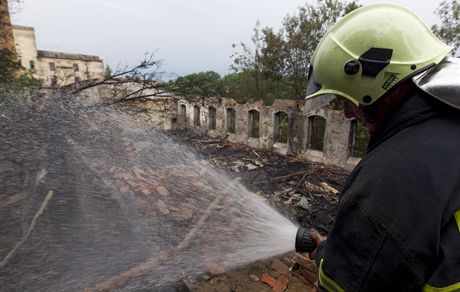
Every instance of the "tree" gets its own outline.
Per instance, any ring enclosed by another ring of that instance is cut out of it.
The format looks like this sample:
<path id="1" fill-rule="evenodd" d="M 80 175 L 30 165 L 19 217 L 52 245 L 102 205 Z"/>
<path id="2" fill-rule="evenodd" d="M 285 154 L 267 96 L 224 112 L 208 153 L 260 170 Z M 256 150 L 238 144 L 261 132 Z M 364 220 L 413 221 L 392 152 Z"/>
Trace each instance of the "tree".
<path id="1" fill-rule="evenodd" d="M 104 77 L 106 78 L 108 78 L 113 75 L 111 74 L 113 73 L 111 68 L 110 65 L 106 65 L 106 66 L 104 73 Z"/>
<path id="2" fill-rule="evenodd" d="M 286 64 L 285 63 L 285 43 L 282 32 L 275 33 L 272 28 L 265 28 L 262 30 L 263 36 L 264 46 L 262 47 L 261 52 L 262 53 L 261 60 L 263 77 L 274 82 L 275 84 L 276 98 L 282 98 L 281 89 L 281 83 L 283 79 Z"/>
<path id="3" fill-rule="evenodd" d="M 277 33 L 270 27 L 261 29 L 258 22 L 255 27 L 251 47 L 241 42 L 239 46 L 243 50 L 232 55 L 233 61 L 232 69 L 236 72 L 252 74 L 256 91 L 255 95 L 248 91 L 247 96 L 256 99 L 263 99 L 267 104 L 275 98 L 303 99 L 305 95 L 308 67 L 312 55 L 321 38 L 333 23 L 340 17 L 359 7 L 356 1 L 347 3 L 336 0 L 318 0 L 313 4 L 307 4 L 299 9 L 296 14 L 286 16 L 283 22 L 283 27 Z"/>
<path id="4" fill-rule="evenodd" d="M 108 103 L 112 104 L 150 99 L 153 97 L 162 95 L 169 92 L 169 91 L 159 87 L 156 81 L 164 72 L 159 71 L 159 70 L 163 61 L 155 58 L 155 53 L 146 53 L 143 60 L 140 61 L 137 65 L 132 67 L 126 66 L 119 66 L 113 73 L 105 75 L 103 79 L 86 80 L 76 84 L 56 89 L 65 92 L 70 88 L 70 93 L 77 94 L 87 89 L 103 85 L 108 85 L 110 89 L 110 94 Z"/>
<path id="5" fill-rule="evenodd" d="M 460 1 L 456 0 L 447 0 L 442 2 L 441 2 L 437 9 L 436 8 L 435 14 L 439 16 L 441 23 L 440 25 L 433 25 L 432 28 L 433 32 L 442 40 L 453 47 L 452 56 L 454 56 L 456 52 L 460 47 Z"/>
<path id="6" fill-rule="evenodd" d="M 159 87 L 165 88 L 185 97 L 190 100 L 191 100 L 197 97 L 222 97 L 226 95 L 224 83 L 221 79 L 219 74 L 213 71 L 207 71 L 205 72 L 200 72 L 178 77 L 176 80 L 169 82 L 165 84 L 160 84 Z"/>
<path id="7" fill-rule="evenodd" d="M 250 95 L 249 98 L 259 99 L 262 97 L 261 86 L 261 76 L 262 74 L 261 69 L 262 69 L 260 60 L 261 56 L 262 43 L 263 39 L 261 35 L 260 28 L 260 22 L 261 21 L 257 20 L 255 28 L 253 30 L 253 34 L 251 38 L 252 46 L 246 44 L 241 41 L 239 45 L 233 44 L 232 45 L 233 48 L 240 47 L 242 51 L 234 53 L 231 57 L 233 59 L 233 63 L 230 67 L 236 72 L 240 72 L 244 71 L 248 73 L 254 79 L 255 95 Z"/>
<path id="8" fill-rule="evenodd" d="M 286 42 L 285 50 L 286 62 L 286 72 L 297 98 L 302 98 L 305 96 L 308 65 L 315 49 L 322 37 L 326 32 L 338 19 L 359 6 L 354 2 L 346 4 L 335 0 L 318 0 L 316 4 L 308 4 L 304 7 L 299 8 L 297 15 L 287 16 L 284 21 L 283 26 Z"/>

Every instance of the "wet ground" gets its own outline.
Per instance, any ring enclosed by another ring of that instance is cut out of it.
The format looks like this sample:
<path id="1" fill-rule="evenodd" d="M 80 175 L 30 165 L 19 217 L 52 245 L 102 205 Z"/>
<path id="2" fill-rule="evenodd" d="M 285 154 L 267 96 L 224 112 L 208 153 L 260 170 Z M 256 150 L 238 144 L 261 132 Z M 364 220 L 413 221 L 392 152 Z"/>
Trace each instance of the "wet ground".
<path id="1" fill-rule="evenodd" d="M 217 167 L 226 169 L 228 173 L 235 177 L 240 177 L 244 185 L 254 192 L 266 198 L 272 206 L 294 222 L 305 227 L 314 228 L 326 234 L 334 221 L 335 210 L 338 200 L 338 193 L 348 174 L 345 170 L 332 166 L 305 162 L 293 157 L 287 157 L 261 149 L 252 149 L 244 145 L 230 143 L 223 141 L 188 135 L 177 131 L 173 136 L 179 142 L 198 150 L 203 158 L 210 161 Z M 266 260 L 247 266 L 228 271 L 220 275 L 213 275 L 209 273 L 192 282 L 186 281 L 188 288 L 193 291 L 274 291 L 273 287 L 262 281 L 263 274 L 271 276 L 276 280 L 280 276 L 287 279 L 286 291 L 308 291 L 312 289 L 311 282 L 306 281 L 306 269 L 297 263 L 296 259 L 299 255 L 295 253 L 290 253 L 282 256 Z M 273 267 L 273 261 L 280 261 L 289 269 L 289 273 L 282 273 L 277 269 Z"/>
<path id="2" fill-rule="evenodd" d="M 166 197 L 161 186 L 168 187 L 165 181 L 145 181 L 146 174 L 127 158 L 151 138 L 147 136 L 135 137 L 140 144 L 126 144 L 119 130 L 108 125 L 105 136 L 96 135 L 105 124 L 88 125 L 79 113 L 67 112 L 64 119 L 59 111 L 34 112 L 3 112 L 0 121 L 2 128 L 0 146 L 0 220 L 3 224 L 0 233 L 0 291 L 81 291 L 93 287 L 106 279 L 130 270 L 134 263 L 143 263 L 163 250 L 176 245 L 182 239 L 157 228 L 155 222 L 162 221 L 164 228 L 181 225 L 185 230 L 194 222 L 184 194 L 177 192 L 169 196 L 184 196 L 184 204 L 169 206 L 167 199 L 161 207 L 157 197 Z M 343 170 L 318 164 L 306 163 L 291 157 L 285 157 L 266 151 L 220 141 L 189 136 L 184 133 L 171 133 L 175 140 L 196 150 L 204 160 L 208 161 L 217 168 L 224 169 L 233 177 L 239 177 L 246 187 L 263 197 L 275 208 L 294 222 L 326 232 L 333 222 L 334 211 L 338 198 L 336 194 L 348 174 Z M 294 259 L 296 254 L 282 255 L 279 259 L 290 270 L 283 273 L 275 268 L 271 259 L 229 271 L 220 271 L 216 266 L 200 277 L 153 289 L 150 276 L 141 273 L 120 284 L 110 286 L 110 291 L 273 291 L 268 276 L 275 280 L 287 279 L 286 288 L 290 291 L 304 291 L 308 288 L 301 269 Z M 81 131 L 71 132 L 64 123 L 80 127 Z M 88 148 L 108 150 L 87 153 Z M 147 242 L 163 242 L 153 248 Z M 86 161 L 82 160 L 81 151 L 85 151 Z M 198 193 L 201 185 L 193 185 Z M 152 201 L 157 205 L 153 211 Z M 73 141 L 84 141 L 79 145 Z M 153 187 L 157 193 L 150 192 Z"/>

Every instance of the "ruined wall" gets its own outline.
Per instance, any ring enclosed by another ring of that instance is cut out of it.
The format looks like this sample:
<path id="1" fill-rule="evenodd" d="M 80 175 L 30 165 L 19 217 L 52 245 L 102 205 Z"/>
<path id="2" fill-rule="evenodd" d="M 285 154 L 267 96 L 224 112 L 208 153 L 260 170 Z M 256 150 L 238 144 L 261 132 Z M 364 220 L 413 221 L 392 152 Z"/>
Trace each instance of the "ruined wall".
<path id="1" fill-rule="evenodd" d="M 186 129 L 215 138 L 225 138 L 234 143 L 242 143 L 254 148 L 268 149 L 284 155 L 294 155 L 310 161 L 336 165 L 350 170 L 359 162 L 359 158 L 351 157 L 349 146 L 352 138 L 351 127 L 351 121 L 346 119 L 341 112 L 324 107 L 314 111 L 304 112 L 304 100 L 276 100 L 272 106 L 266 106 L 260 101 L 238 105 L 232 98 L 216 99 L 209 98 L 194 102 L 189 102 L 184 99 L 178 100 L 177 124 L 179 128 Z M 310 149 L 311 129 L 311 120 L 313 116 L 325 118 L 325 125 L 323 145 L 322 151 Z M 282 143 L 275 141 L 275 133 L 279 125 L 276 124 L 275 114 L 282 111 L 288 115 L 288 136 L 287 143 Z M 256 110 L 260 115 L 259 126 L 259 137 L 252 137 L 251 118 L 250 112 Z M 235 127 L 234 131 L 229 130 L 228 109 L 235 109 Z M 215 129 L 210 129 L 210 106 L 216 109 Z M 198 117 L 198 124 L 196 118 L 197 108 L 199 112 Z"/>
<path id="2" fill-rule="evenodd" d="M 350 145 L 354 138 L 354 133 L 351 120 L 346 119 L 341 111 L 332 110 L 327 105 L 315 110 L 305 111 L 305 105 L 303 100 L 275 100 L 274 104 L 270 106 L 263 105 L 261 101 L 243 104 L 239 104 L 230 98 L 204 98 L 191 102 L 181 97 L 170 94 L 161 94 L 148 99 L 136 100 L 135 102 L 123 103 L 128 109 L 133 109 L 146 122 L 165 130 L 171 130 L 180 129 L 216 139 L 226 139 L 231 142 L 245 144 L 253 148 L 261 148 L 270 150 L 283 155 L 292 155 L 306 160 L 339 166 L 349 170 L 353 169 L 361 158 L 351 156 Z M 313 119 L 320 117 L 324 119 L 324 130 L 321 134 L 321 151 L 312 147 L 314 137 L 312 133 Z M 113 86 L 103 85 L 85 91 L 88 99 L 98 96 L 102 100 L 109 100 L 113 98 L 111 91 Z M 275 140 L 280 127 L 280 121 L 275 118 L 281 112 L 288 118 L 287 125 L 287 140 L 285 143 Z M 258 137 L 254 137 L 250 112 L 257 111 L 260 118 L 258 125 Z M 136 90 L 136 83 L 126 87 L 128 91 Z M 234 111 L 234 128 L 230 119 L 232 115 L 230 111 Z"/>

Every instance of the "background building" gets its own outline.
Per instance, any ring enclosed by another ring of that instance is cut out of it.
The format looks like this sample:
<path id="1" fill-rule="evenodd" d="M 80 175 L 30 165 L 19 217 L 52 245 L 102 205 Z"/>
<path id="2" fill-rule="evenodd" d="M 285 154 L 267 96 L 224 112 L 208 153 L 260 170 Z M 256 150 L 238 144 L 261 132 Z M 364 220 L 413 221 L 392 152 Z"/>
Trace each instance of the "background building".
<path id="1" fill-rule="evenodd" d="M 104 72 L 104 65 L 102 60 L 97 56 L 37 50 L 37 48 L 34 28 L 32 27 L 13 25 L 13 32 L 17 54 L 21 64 L 25 69 L 30 69 L 34 76 L 42 81 L 44 86 L 49 86 L 53 87 L 66 85 L 84 80 L 103 78 Z"/>

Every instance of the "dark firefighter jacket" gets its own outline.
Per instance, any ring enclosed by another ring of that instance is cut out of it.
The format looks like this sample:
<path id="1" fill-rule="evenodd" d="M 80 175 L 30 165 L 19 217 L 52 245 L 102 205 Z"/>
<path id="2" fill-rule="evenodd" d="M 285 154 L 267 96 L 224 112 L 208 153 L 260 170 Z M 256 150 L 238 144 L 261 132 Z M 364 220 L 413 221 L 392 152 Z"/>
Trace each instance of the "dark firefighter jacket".
<path id="1" fill-rule="evenodd" d="M 344 186 L 339 204 L 336 220 L 327 239 L 319 247 L 316 258 L 319 268 L 319 285 L 321 291 L 460 291 L 460 111 L 449 108 L 422 92 L 417 90 L 403 105 L 401 109 L 388 120 L 379 135 L 370 141 L 368 152 L 351 174 Z"/>

